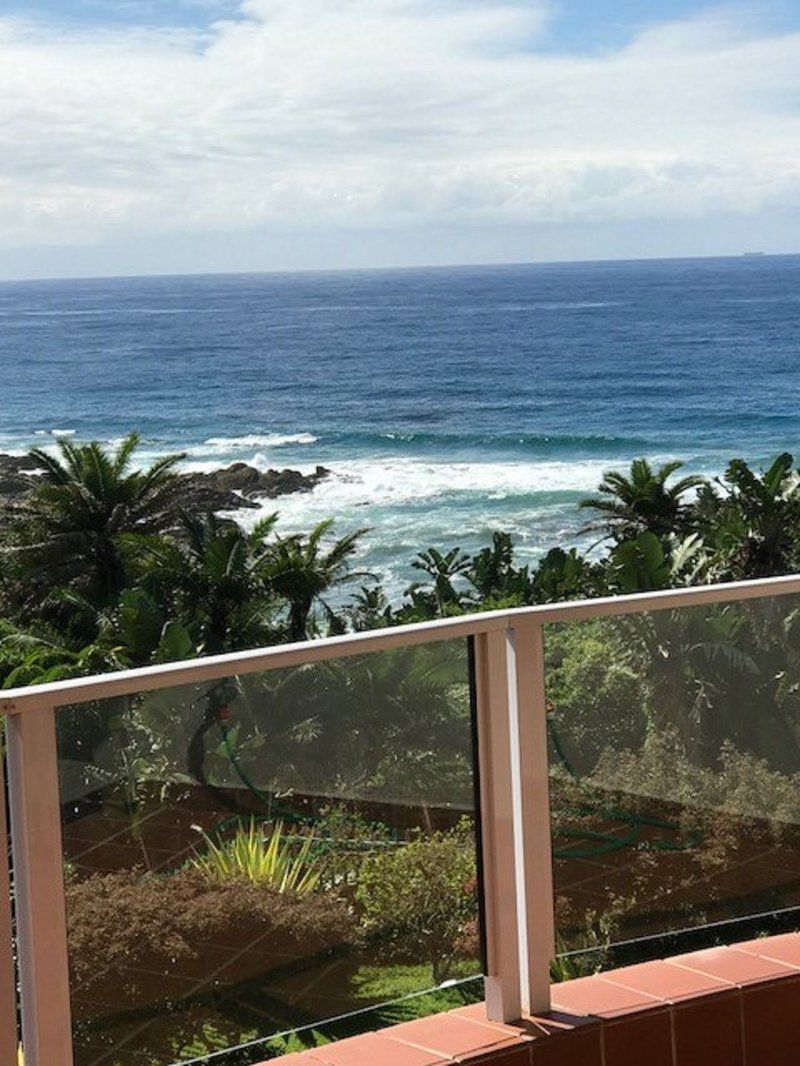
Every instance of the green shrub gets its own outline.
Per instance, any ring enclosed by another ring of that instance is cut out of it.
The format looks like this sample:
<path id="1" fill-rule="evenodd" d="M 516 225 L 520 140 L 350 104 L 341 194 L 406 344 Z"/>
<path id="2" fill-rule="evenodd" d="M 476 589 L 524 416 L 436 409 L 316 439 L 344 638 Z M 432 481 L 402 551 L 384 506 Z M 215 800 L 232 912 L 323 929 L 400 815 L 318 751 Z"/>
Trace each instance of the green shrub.
<path id="1" fill-rule="evenodd" d="M 691 853 L 700 865 L 710 868 L 722 867 L 752 834 L 761 838 L 765 829 L 774 843 L 780 843 L 786 831 L 800 824 L 800 774 L 786 775 L 772 769 L 765 760 L 737 750 L 730 742 L 723 742 L 716 767 L 697 765 L 687 753 L 685 745 L 673 728 L 651 732 L 639 750 L 605 751 L 590 782 L 602 789 L 623 795 L 640 797 L 646 802 L 654 799 L 675 808 L 684 840 L 695 836 L 698 842 Z"/>
<path id="2" fill-rule="evenodd" d="M 422 958 L 432 966 L 434 982 L 439 983 L 451 976 L 456 959 L 463 953 L 462 942 L 477 913 L 475 886 L 475 847 L 471 824 L 465 819 L 455 830 L 424 836 L 420 834 L 408 843 L 372 856 L 362 865 L 356 897 L 364 928 L 386 940 L 395 955 L 405 960 Z"/>
<path id="3" fill-rule="evenodd" d="M 195 974 L 210 942 L 223 943 L 233 951 L 242 951 L 236 972 L 238 980 L 253 976 L 263 969 L 263 959 L 247 950 L 259 940 L 270 953 L 310 958 L 325 949 L 355 942 L 357 929 L 346 906 L 322 894 L 279 893 L 270 887 L 242 879 L 212 881 L 199 870 L 187 868 L 165 877 L 143 877 L 137 869 L 96 876 L 66 886 L 68 941 L 74 990 L 88 1011 L 95 995 L 104 1003 L 139 1007 L 168 998 L 172 978 Z M 152 975 L 143 983 L 142 970 Z"/>
<path id="4" fill-rule="evenodd" d="M 639 750 L 615 750 L 610 748 L 602 755 L 591 781 L 603 788 L 652 797 L 693 809 L 699 813 L 705 811 L 730 815 L 737 820 L 765 820 L 778 832 L 781 826 L 800 824 L 800 774 L 786 775 L 771 768 L 765 760 L 737 750 L 731 743 L 725 741 L 720 749 L 718 767 L 698 766 L 687 754 L 685 746 L 673 728 L 651 732 Z"/>
<path id="5" fill-rule="evenodd" d="M 365 818 L 358 810 L 357 806 L 349 806 L 343 802 L 336 802 L 323 809 L 314 818 L 315 845 L 313 853 L 321 868 L 321 882 L 326 890 L 332 890 L 349 901 L 353 899 L 362 866 L 376 853 L 398 847 L 398 833 L 385 823 Z"/>
<path id="6" fill-rule="evenodd" d="M 637 747 L 644 737 L 646 722 L 647 691 L 630 653 L 611 622 L 590 622 L 554 627 L 548 630 L 547 649 L 547 689 L 552 711 L 550 722 L 552 740 L 562 748 L 556 751 L 557 758 L 565 758 L 579 775 L 591 772 L 601 753 L 607 747 L 616 749 Z"/>

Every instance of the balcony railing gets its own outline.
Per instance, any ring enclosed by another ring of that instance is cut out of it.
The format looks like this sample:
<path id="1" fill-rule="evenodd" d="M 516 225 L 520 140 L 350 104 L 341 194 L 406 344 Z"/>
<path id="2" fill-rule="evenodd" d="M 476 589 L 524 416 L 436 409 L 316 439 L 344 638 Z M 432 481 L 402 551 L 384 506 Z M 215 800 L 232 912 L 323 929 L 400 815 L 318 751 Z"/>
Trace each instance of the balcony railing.
<path id="1" fill-rule="evenodd" d="M 211 1011 L 217 1051 L 227 1038 L 216 1003 L 232 995 L 251 1019 L 263 995 L 286 1030 L 343 1014 L 347 1004 L 323 981 L 327 966 L 353 952 L 374 962 L 384 951 L 379 916 L 353 939 L 346 928 L 355 899 L 369 913 L 381 874 L 380 860 L 432 839 L 445 848 L 458 839 L 475 858 L 481 933 L 460 953 L 458 976 L 483 975 L 489 1018 L 506 1021 L 549 1009 L 552 959 L 582 947 L 579 917 L 601 899 L 638 892 L 606 939 L 634 939 L 785 906 L 794 886 L 782 898 L 758 870 L 781 866 L 766 811 L 746 794 L 753 765 L 777 791 L 762 801 L 780 807 L 793 780 L 787 721 L 754 706 L 745 680 L 759 674 L 791 717 L 796 697 L 786 666 L 794 655 L 793 595 L 800 594 L 800 577 L 791 577 L 508 610 L 162 665 L 4 692 L 0 701 L 6 732 L 11 868 L 0 845 L 0 1063 L 14 1063 L 20 1038 L 27 1066 L 114 1066 L 140 1060 L 130 1057 L 179 1005 Z M 316 889 L 285 896 L 285 913 L 253 916 L 253 897 L 228 897 L 222 877 L 217 910 L 197 901 L 198 863 L 260 834 L 279 830 L 292 856 L 312 856 Z M 431 961 L 398 903 L 392 946 L 405 960 Z M 753 884 L 730 900 L 719 887 L 737 848 Z M 176 1037 L 151 1062 L 188 1062 L 201 1054 Z M 728 759 L 730 796 L 717 795 L 719 759 Z M 729 850 L 716 823 L 703 824 L 701 815 L 725 810 Z M 650 706 L 642 718 L 637 686 L 646 672 Z M 773 762 L 747 739 L 767 731 Z M 553 702 L 555 691 L 578 693 L 567 712 Z M 555 872 L 568 869 L 555 908 Z M 753 636 L 746 651 L 736 642 L 743 625 Z M 324 902 L 323 882 L 346 902 Z M 169 927 L 170 905 L 189 927 Z M 778 816 L 786 833 L 794 830 L 792 811 Z M 270 1022 L 251 1026 L 258 1039 L 268 1036 Z M 607 660 L 612 647 L 622 651 L 621 665 Z M 667 876 L 670 906 L 658 902 Z M 739 765 L 742 743 L 752 761 Z"/>

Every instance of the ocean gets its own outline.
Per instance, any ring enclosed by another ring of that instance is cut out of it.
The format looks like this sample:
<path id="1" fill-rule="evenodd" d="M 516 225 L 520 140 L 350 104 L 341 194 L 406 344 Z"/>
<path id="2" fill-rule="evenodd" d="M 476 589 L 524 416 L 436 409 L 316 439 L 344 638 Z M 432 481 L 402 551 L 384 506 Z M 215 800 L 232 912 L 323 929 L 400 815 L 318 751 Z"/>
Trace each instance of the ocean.
<path id="1" fill-rule="evenodd" d="M 329 467 L 334 474 L 313 492 L 264 503 L 280 513 L 283 532 L 301 530 L 330 515 L 340 533 L 369 526 L 359 565 L 380 574 L 395 597 L 414 574 L 407 565 L 416 551 L 432 546 L 477 549 L 499 528 L 514 534 L 520 559 L 533 561 L 550 547 L 586 543 L 577 502 L 597 485 L 604 471 L 644 455 L 657 462 L 679 457 L 691 470 L 717 476 L 734 454 L 760 463 L 786 448 L 800 455 L 800 256 L 736 258 L 0 283 L 0 352 L 4 378 L 0 451 L 18 453 L 33 445 L 52 446 L 59 435 L 112 442 L 134 428 L 143 436 L 142 461 L 175 450 L 188 452 L 187 466 L 208 470 L 240 459 L 261 467 Z"/>

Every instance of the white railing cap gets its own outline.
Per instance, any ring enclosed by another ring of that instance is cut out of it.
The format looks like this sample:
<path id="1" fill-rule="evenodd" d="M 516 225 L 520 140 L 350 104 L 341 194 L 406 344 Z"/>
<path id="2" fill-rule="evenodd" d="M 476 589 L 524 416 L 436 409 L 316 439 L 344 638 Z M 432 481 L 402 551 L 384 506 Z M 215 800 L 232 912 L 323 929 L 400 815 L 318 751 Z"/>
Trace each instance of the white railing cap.
<path id="1" fill-rule="evenodd" d="M 176 686 L 220 679 L 226 676 L 292 667 L 337 658 L 468 637 L 495 630 L 512 629 L 526 623 L 544 624 L 585 621 L 595 618 L 754 599 L 800 593 L 800 574 L 780 577 L 581 600 L 478 613 L 303 642 L 242 651 L 0 691 L 0 713 L 12 714 L 39 707 L 52 707 L 157 690 Z"/>

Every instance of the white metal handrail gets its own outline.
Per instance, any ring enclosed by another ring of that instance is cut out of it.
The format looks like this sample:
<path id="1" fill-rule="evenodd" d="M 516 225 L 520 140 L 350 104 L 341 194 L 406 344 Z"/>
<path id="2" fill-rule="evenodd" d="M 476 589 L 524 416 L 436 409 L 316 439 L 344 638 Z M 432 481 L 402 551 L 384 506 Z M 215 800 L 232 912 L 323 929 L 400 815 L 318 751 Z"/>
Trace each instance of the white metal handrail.
<path id="1" fill-rule="evenodd" d="M 474 638 L 484 895 L 487 949 L 486 1001 L 491 1019 L 507 1021 L 550 1008 L 549 966 L 555 953 L 544 665 L 544 625 L 800 594 L 800 574 L 784 577 L 494 611 L 307 642 L 216 656 L 10 690 L 0 696 L 0 711 L 6 718 L 23 1037 L 27 1066 L 73 1066 L 72 1036 L 65 920 L 56 727 L 57 708 L 103 699 L 417 645 L 467 638 Z M 9 916 L 0 913 L 0 1049 L 10 1046 L 10 1027 L 16 1025 L 8 995 L 2 998 L 3 941 Z"/>
<path id="2" fill-rule="evenodd" d="M 472 614 L 316 640 L 211 656 L 0 691 L 0 714 L 15 714 L 38 707 L 55 707 L 126 695 L 132 695 L 180 685 L 220 679 L 227 676 L 271 670 L 402 647 L 431 643 L 513 628 L 517 623 L 525 619 L 541 624 L 565 623 L 619 615 L 680 608 L 800 593 L 800 574 L 782 577 L 573 601 Z"/>

